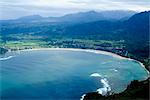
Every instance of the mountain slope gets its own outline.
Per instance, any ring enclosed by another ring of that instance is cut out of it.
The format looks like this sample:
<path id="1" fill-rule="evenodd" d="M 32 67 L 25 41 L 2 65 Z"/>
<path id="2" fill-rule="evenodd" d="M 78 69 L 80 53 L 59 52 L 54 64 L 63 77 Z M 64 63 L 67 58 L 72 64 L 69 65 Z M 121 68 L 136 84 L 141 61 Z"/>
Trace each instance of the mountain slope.
<path id="1" fill-rule="evenodd" d="M 127 46 L 128 50 L 133 54 L 136 54 L 140 52 L 141 55 L 139 56 L 148 57 L 149 57 L 149 41 L 150 43 L 149 36 L 150 35 L 149 32 L 150 27 L 149 25 L 149 21 L 150 11 L 145 11 L 147 12 L 143 12 L 136 14 L 129 19 L 129 20 L 125 22 L 125 29 L 126 35 L 125 39 L 126 37 Z"/>
<path id="2" fill-rule="evenodd" d="M 80 34 L 87 35 L 100 35 L 111 34 L 115 33 L 117 36 L 120 32 L 124 32 L 123 33 L 120 37 L 120 39 L 133 39 L 133 36 L 135 36 L 136 40 L 142 38 L 144 40 L 148 40 L 149 30 L 149 17 L 150 11 L 148 12 L 143 12 L 133 15 L 132 17 L 125 21 L 107 21 L 109 20 L 98 21 L 86 23 L 74 25 L 70 26 L 66 28 L 66 33 L 71 34 L 78 34 L 82 35 Z"/>
<path id="3" fill-rule="evenodd" d="M 124 40 L 126 44 L 126 49 L 131 53 L 136 55 L 136 54 L 140 52 L 139 58 L 140 57 L 145 57 L 147 58 L 149 54 L 149 28 L 150 30 L 149 23 L 149 19 L 150 11 L 146 12 L 142 12 L 134 15 L 132 17 L 125 21 L 114 21 L 116 22 L 108 21 L 99 21 L 87 23 L 80 24 L 67 27 L 65 31 L 66 34 L 71 34 L 69 35 L 70 37 L 74 36 L 78 37 L 82 36 L 82 38 L 87 38 L 87 37 L 91 39 L 92 38 L 98 40 L 96 39 L 109 40 Z"/>
<path id="4" fill-rule="evenodd" d="M 19 23 L 17 22 L 21 23 L 21 22 L 23 23 L 28 22 L 32 23 L 32 22 L 36 23 L 34 22 L 54 22 L 59 23 L 57 22 L 61 23 L 59 22 L 78 23 L 84 23 L 97 21 L 104 20 L 119 20 L 125 18 L 125 19 L 133 15 L 136 12 L 130 11 L 105 11 L 99 12 L 93 11 L 90 11 L 86 12 L 81 12 L 77 13 L 69 14 L 63 16 L 57 17 L 41 17 L 40 15 L 36 15 L 26 16 L 13 20 L 8 20 L 2 21 L 4 20 L 0 20 L 0 23 Z"/>
<path id="5" fill-rule="evenodd" d="M 24 21 L 22 22 L 30 21 L 39 20 L 43 19 L 43 17 L 39 15 L 32 15 L 30 16 L 26 16 L 16 19 L 19 21 Z"/>
<path id="6" fill-rule="evenodd" d="M 51 24 L 50 22 L 42 23 L 33 23 L 9 24 L 2 25 L 0 32 L 2 34 L 6 36 L 6 38 L 8 34 L 29 34 L 43 36 L 51 37 L 59 35 L 59 36 L 67 38 L 77 38 L 84 39 L 103 40 L 108 40 L 112 41 L 116 40 L 118 41 L 122 40 L 125 41 L 127 51 L 128 51 L 135 55 L 140 52 L 140 57 L 148 57 L 149 47 L 149 23 L 148 23 L 150 11 L 138 13 L 134 15 L 127 20 L 123 21 L 113 20 L 103 20 L 95 21 L 93 20 L 98 20 L 93 18 L 92 22 L 86 22 L 84 21 L 88 21 L 88 19 L 83 20 L 84 22 L 82 23 L 78 23 L 78 21 L 82 20 L 85 14 L 87 14 L 86 16 L 90 14 L 90 15 L 92 15 L 87 18 L 94 17 L 92 16 L 98 13 L 91 11 L 93 12 L 86 13 L 82 13 L 76 14 L 79 16 L 73 15 L 62 16 L 64 17 L 62 19 L 60 18 L 62 20 L 65 22 L 64 20 L 75 21 L 76 24 L 70 24 L 66 25 L 58 23 L 59 24 Z M 81 19 L 79 20 L 75 20 L 79 18 Z M 69 17 L 72 18 L 74 19 L 69 19 Z M 56 18 L 52 18 L 50 19 L 54 19 Z M 102 15 L 101 18 L 102 20 Z"/>

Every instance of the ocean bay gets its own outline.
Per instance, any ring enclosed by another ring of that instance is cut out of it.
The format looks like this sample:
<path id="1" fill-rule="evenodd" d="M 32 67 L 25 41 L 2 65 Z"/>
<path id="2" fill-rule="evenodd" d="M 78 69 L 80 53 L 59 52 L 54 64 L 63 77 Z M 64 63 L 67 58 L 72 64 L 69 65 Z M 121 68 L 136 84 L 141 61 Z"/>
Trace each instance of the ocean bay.
<path id="1" fill-rule="evenodd" d="M 120 92 L 124 90 L 129 83 L 133 80 L 143 80 L 147 78 L 148 74 L 146 70 L 141 66 L 141 64 L 135 61 L 127 59 L 121 59 L 124 57 L 117 56 L 109 53 L 103 52 L 94 51 L 77 49 L 43 49 L 41 50 L 28 50 L 20 51 L 13 56 L 7 59 L 1 60 L 1 88 L 2 98 L 39 98 L 60 99 L 58 98 L 65 99 L 72 98 L 79 99 L 83 94 L 99 90 L 99 88 L 103 95 L 106 91 L 101 91 L 102 89 L 104 90 L 105 86 L 114 92 Z"/>

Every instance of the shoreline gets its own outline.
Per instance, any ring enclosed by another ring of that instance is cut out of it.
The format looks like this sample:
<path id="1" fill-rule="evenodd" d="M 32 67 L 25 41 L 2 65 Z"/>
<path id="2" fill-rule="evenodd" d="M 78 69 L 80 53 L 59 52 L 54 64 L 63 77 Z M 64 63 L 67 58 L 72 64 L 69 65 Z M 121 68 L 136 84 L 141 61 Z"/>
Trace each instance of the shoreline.
<path id="1" fill-rule="evenodd" d="M 138 81 L 142 81 L 148 79 L 150 76 L 149 72 L 145 67 L 143 63 L 137 60 L 123 56 L 110 52 L 101 50 L 87 49 L 73 48 L 35 48 L 33 49 L 27 49 L 12 51 L 7 51 L 10 52 L 26 52 L 30 51 L 28 52 L 33 51 L 47 50 L 45 51 L 49 50 L 48 51 L 50 50 L 53 51 L 57 50 L 68 51 L 83 52 L 87 52 L 92 53 L 106 55 L 111 56 L 118 59 L 124 60 L 128 60 L 133 61 L 141 65 L 141 68 L 142 66 L 147 73 L 147 77 L 144 79 Z M 80 97 L 80 100 L 83 100 L 84 98 L 87 94 L 86 92 L 85 94 Z M 101 94 L 100 92 L 99 94 Z"/>
<path id="2" fill-rule="evenodd" d="M 101 50 L 87 49 L 73 48 L 33 48 L 35 49 L 31 49 L 17 50 L 20 51 L 32 51 L 45 50 L 56 50 L 69 51 L 77 51 L 88 52 L 97 54 L 101 54 L 111 56 L 116 58 L 130 60 L 126 57 L 124 57 L 114 53 L 106 51 Z"/>
<path id="3" fill-rule="evenodd" d="M 150 75 L 150 73 L 146 68 L 143 63 L 137 60 L 123 56 L 110 52 L 101 50 L 87 49 L 73 48 L 35 48 L 33 49 L 29 49 L 17 50 L 20 51 L 32 51 L 47 50 L 56 50 L 69 51 L 73 51 L 86 52 L 98 54 L 101 54 L 111 56 L 115 58 L 122 59 L 122 60 L 126 60 L 135 61 L 135 62 L 140 64 L 142 68 L 143 67 L 144 68 L 148 75 L 148 77 L 150 77 L 149 73 Z"/>

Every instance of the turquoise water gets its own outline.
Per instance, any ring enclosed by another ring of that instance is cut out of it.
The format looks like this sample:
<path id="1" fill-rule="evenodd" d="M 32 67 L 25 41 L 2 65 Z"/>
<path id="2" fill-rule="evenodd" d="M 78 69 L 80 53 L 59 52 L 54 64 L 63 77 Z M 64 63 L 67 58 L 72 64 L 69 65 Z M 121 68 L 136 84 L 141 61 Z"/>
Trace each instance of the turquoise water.
<path id="1" fill-rule="evenodd" d="M 98 54 L 88 52 L 78 51 L 53 50 L 52 50 L 40 50 L 36 51 L 23 51 L 19 53 L 14 54 L 10 53 L 8 58 L 9 59 L 4 59 L 0 61 L 1 65 L 0 71 L 1 73 L 1 84 L 0 91 L 2 99 L 6 98 L 17 99 L 17 98 L 22 99 L 60 99 L 80 99 L 81 96 L 86 93 L 95 91 L 100 88 L 104 88 L 104 84 L 100 81 L 103 79 L 107 80 L 107 82 L 112 91 L 117 92 L 123 91 L 129 83 L 133 80 L 142 80 L 147 78 L 147 73 L 143 67 L 138 63 L 134 61 L 116 58 L 108 55 Z M 91 75 L 96 73 L 100 76 L 93 76 Z"/>

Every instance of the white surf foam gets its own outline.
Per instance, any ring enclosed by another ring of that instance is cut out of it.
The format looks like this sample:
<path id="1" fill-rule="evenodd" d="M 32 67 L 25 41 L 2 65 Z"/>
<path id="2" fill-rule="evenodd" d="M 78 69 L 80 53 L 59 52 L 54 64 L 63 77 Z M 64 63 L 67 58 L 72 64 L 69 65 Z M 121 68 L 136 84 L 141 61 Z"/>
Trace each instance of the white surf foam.
<path id="1" fill-rule="evenodd" d="M 102 78 L 104 79 L 101 79 L 101 83 L 103 84 L 103 88 L 101 88 L 97 89 L 97 92 L 102 95 L 106 95 L 110 90 L 111 92 L 111 88 L 109 84 L 107 83 L 109 83 L 107 79 L 106 78 Z"/>
<path id="2" fill-rule="evenodd" d="M 102 76 L 98 73 L 94 73 L 89 76 L 93 77 L 100 77 Z"/>
<path id="3" fill-rule="evenodd" d="M 14 57 L 15 56 L 7 56 L 9 57 L 1 58 L 0 57 L 0 61 L 2 61 L 10 59 Z"/>
<path id="4" fill-rule="evenodd" d="M 116 69 L 109 69 L 113 71 L 118 72 L 118 70 Z"/>
<path id="5" fill-rule="evenodd" d="M 98 89 L 97 90 L 98 93 L 102 95 L 106 95 L 110 90 L 111 92 L 111 88 L 107 79 L 106 78 L 102 78 L 100 81 L 103 85 L 103 87 Z M 94 77 L 101 77 L 103 76 L 98 73 L 94 73 L 89 76 Z M 116 71 L 116 70 L 115 69 L 115 71 Z"/>
<path id="6" fill-rule="evenodd" d="M 83 94 L 80 99 L 81 100 L 83 100 L 86 95 L 87 94 Z"/>
<path id="7" fill-rule="evenodd" d="M 115 72 L 118 72 L 118 70 L 114 69 Z"/>

